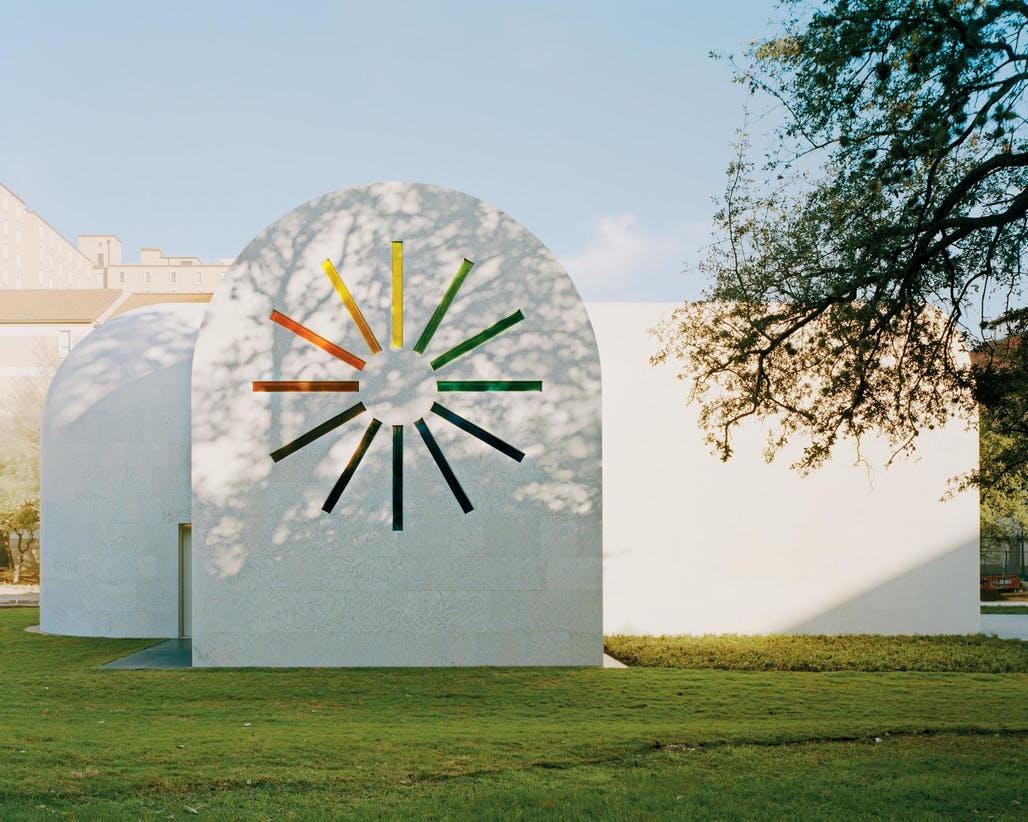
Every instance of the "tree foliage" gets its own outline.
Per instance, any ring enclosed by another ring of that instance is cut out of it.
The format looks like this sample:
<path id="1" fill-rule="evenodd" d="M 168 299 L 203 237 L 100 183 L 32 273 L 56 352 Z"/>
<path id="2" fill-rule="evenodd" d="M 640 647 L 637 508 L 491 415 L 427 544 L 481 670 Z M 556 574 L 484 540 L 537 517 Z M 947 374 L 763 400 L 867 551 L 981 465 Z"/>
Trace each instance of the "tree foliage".
<path id="1" fill-rule="evenodd" d="M 974 475 L 985 484 L 1025 469 L 1028 449 L 1010 426 L 1024 428 L 1028 363 L 1020 346 L 999 362 L 989 354 L 996 340 L 1019 336 L 1028 319 L 1019 311 L 1028 220 L 1028 155 L 1024 96 L 1028 78 L 1028 3 L 1008 0 L 841 0 L 813 6 L 802 0 L 786 0 L 781 33 L 751 46 L 737 78 L 757 94 L 770 95 L 784 118 L 762 163 L 753 162 L 743 139 L 715 220 L 717 239 L 703 267 L 711 278 L 704 302 L 682 307 L 659 331 L 662 346 L 654 360 L 681 360 L 712 444 L 728 459 L 737 425 L 749 417 L 765 418 L 771 426 L 768 458 L 793 438 L 805 445 L 796 466 L 805 471 L 821 465 L 841 438 L 883 433 L 897 454 L 914 450 L 919 433 L 976 411 L 979 403 L 993 410 L 1019 396 L 1016 411 L 995 413 L 1005 438 L 996 476 Z M 986 352 L 970 364 L 965 348 Z"/>
<path id="2" fill-rule="evenodd" d="M 0 399 L 0 546 L 5 550 L 0 555 L 0 560 L 9 559 L 16 581 L 25 555 L 22 549 L 26 541 L 32 542 L 33 534 L 39 528 L 39 461 L 40 427 L 43 404 L 52 369 L 42 368 L 35 378 L 22 380 L 18 386 Z M 11 544 L 11 536 L 17 539 Z"/>

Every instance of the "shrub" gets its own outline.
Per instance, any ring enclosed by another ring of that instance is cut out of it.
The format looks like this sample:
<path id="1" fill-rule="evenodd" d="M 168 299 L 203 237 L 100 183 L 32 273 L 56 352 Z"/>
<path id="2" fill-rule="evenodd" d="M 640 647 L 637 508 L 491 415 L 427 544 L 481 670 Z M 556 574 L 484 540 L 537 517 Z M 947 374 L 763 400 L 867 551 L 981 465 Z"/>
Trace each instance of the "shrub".
<path id="1" fill-rule="evenodd" d="M 960 636 L 804 635 L 765 635 L 643 636 L 617 635 L 605 637 L 605 652 L 629 666 L 736 670 L 829 671 L 928 671 L 993 673 L 1028 672 L 1028 644 L 1019 640 L 973 635 Z"/>

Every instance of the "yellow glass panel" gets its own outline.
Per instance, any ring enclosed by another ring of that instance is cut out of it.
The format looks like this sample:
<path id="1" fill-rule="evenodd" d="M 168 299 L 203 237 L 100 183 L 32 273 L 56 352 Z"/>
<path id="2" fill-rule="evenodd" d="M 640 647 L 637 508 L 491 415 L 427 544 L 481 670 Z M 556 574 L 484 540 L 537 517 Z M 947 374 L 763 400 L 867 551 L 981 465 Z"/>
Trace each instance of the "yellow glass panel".
<path id="1" fill-rule="evenodd" d="M 393 241 L 392 246 L 392 347 L 400 350 L 403 346 L 403 241 Z"/>
<path id="2" fill-rule="evenodd" d="M 327 258 L 322 264 L 323 269 L 339 296 L 373 355 L 381 351 L 381 347 L 352 296 L 331 261 Z"/>

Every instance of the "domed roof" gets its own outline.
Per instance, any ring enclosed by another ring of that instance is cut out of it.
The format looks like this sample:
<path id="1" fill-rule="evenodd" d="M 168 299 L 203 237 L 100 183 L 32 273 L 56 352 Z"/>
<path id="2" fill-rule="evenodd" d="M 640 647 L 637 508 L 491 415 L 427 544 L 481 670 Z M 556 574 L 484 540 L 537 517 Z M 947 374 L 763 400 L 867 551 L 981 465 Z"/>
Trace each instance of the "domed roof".
<path id="1" fill-rule="evenodd" d="M 190 475 L 190 373 L 193 349 L 206 306 L 195 304 L 161 304 L 138 309 L 116 318 L 88 334 L 66 358 L 53 378 L 45 406 L 41 435 L 41 604 L 41 629 L 48 633 L 100 636 L 159 637 L 179 635 L 179 526 L 191 522 Z"/>
<path id="2" fill-rule="evenodd" d="M 183 362 L 190 362 L 198 331 L 207 306 L 203 304 L 168 303 L 141 308 L 114 318 L 90 333 L 70 352 L 56 372 L 49 389 L 44 416 L 44 430 L 49 424 L 66 425 L 120 388 L 145 376 Z M 122 398 L 128 411 L 141 398 L 126 394 Z M 189 386 L 187 378 L 184 388 L 187 403 Z"/>

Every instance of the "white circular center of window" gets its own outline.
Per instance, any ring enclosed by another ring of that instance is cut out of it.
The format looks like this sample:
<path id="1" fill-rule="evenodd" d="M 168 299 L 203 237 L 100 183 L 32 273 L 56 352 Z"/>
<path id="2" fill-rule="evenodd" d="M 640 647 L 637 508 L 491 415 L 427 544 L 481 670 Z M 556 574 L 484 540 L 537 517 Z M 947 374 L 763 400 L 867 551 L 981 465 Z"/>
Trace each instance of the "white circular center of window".
<path id="1" fill-rule="evenodd" d="M 437 395 L 436 374 L 431 368 L 429 359 L 411 350 L 399 350 L 386 348 L 376 355 L 370 356 L 364 369 L 359 375 L 360 387 L 359 395 L 370 413 L 385 424 L 404 424 L 411 423 L 427 415 Z"/>

